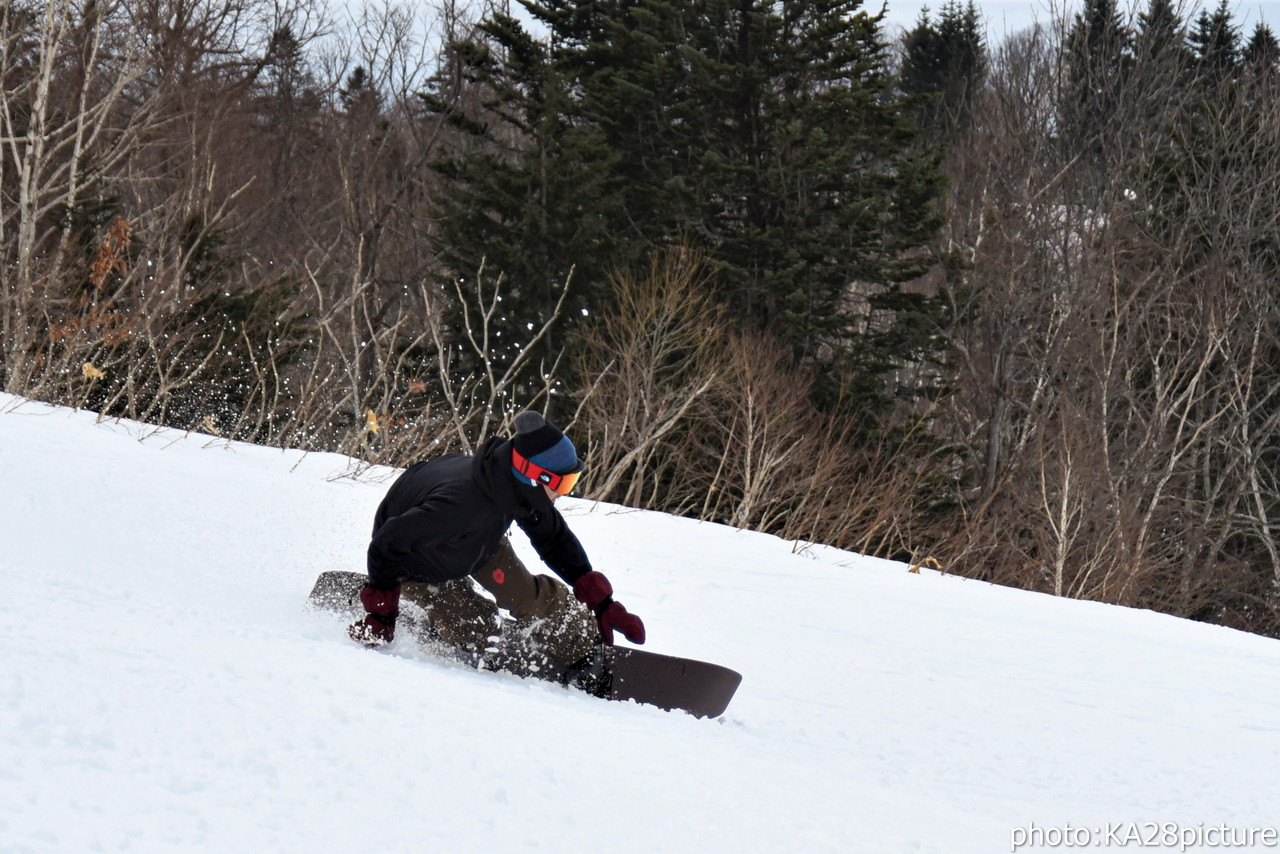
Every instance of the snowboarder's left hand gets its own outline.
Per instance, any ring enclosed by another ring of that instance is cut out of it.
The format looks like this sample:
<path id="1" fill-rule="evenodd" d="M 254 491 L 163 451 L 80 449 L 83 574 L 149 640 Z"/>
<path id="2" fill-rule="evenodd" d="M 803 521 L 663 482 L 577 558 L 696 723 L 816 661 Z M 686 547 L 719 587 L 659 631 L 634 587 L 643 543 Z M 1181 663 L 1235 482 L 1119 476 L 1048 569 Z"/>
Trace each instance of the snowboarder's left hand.
<path id="1" fill-rule="evenodd" d="M 389 620 L 370 614 L 364 618 L 355 622 L 348 627 L 348 634 L 355 641 L 369 648 L 374 649 L 390 644 L 394 639 L 394 619 Z"/>
<path id="2" fill-rule="evenodd" d="M 592 610 L 596 617 L 602 637 L 605 643 L 610 645 L 614 644 L 614 631 L 619 631 L 632 643 L 643 644 L 645 640 L 645 631 L 643 623 L 639 617 L 629 613 L 623 605 L 612 598 L 613 589 L 607 577 L 597 571 L 591 571 L 573 583 L 575 596 Z"/>

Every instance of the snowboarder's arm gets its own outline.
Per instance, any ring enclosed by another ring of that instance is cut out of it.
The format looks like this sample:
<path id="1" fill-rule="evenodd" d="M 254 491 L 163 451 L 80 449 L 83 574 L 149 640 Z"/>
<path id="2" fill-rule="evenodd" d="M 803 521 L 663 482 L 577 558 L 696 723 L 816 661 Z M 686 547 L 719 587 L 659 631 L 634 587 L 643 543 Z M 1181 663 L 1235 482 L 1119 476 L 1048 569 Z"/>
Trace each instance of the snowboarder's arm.
<path id="1" fill-rule="evenodd" d="M 580 543 L 554 507 L 535 512 L 518 523 L 529 536 L 541 559 L 562 578 L 572 586 L 576 597 L 591 609 L 597 620 L 602 637 L 607 644 L 612 644 L 615 630 L 620 632 L 634 643 L 644 644 L 645 630 L 641 618 L 627 612 L 626 608 L 612 598 L 613 588 L 605 575 L 593 570 Z"/>
<path id="2" fill-rule="evenodd" d="M 517 522 L 529 538 L 541 560 L 570 585 L 593 569 L 583 548 L 558 511 L 549 504 L 546 508 L 536 510 Z"/>
<path id="3" fill-rule="evenodd" d="M 411 577 L 420 569 L 424 554 L 446 536 L 452 523 L 446 508 L 429 502 L 412 507 L 404 513 L 387 519 L 374 533 L 367 554 L 368 582 L 361 591 L 361 600 L 367 616 L 349 626 L 349 634 L 354 640 L 371 647 L 385 645 L 393 640 L 398 613 L 402 578 Z"/>

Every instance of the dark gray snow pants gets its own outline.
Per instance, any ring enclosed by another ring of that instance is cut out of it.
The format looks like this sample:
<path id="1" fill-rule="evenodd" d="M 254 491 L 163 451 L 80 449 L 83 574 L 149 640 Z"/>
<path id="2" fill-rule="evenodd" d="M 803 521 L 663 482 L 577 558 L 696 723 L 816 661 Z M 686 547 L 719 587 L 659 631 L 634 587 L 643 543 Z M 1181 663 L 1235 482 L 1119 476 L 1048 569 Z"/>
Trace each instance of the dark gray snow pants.
<path id="1" fill-rule="evenodd" d="M 599 634 L 594 618 L 561 581 L 548 575 L 533 575 L 515 553 L 505 537 L 494 555 L 471 577 L 435 585 L 404 582 L 402 596 L 422 608 L 441 638 L 476 666 L 528 675 L 543 673 L 549 668 L 558 673 L 587 655 Z M 501 620 L 498 608 L 511 612 L 512 620 Z M 481 593 L 476 584 L 493 596 L 492 600 Z"/>

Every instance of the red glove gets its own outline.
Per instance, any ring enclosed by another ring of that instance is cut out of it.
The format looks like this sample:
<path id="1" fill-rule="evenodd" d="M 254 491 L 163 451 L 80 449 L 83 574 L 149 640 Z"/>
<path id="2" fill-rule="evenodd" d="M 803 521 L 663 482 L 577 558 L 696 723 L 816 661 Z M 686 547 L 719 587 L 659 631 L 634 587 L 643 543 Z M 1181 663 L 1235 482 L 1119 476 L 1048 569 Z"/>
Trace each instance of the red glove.
<path id="1" fill-rule="evenodd" d="M 364 618 L 353 623 L 348 630 L 349 636 L 354 640 L 371 648 L 380 647 L 393 642 L 395 625 L 399 610 L 400 584 L 396 584 L 393 588 L 386 589 L 367 584 L 361 590 L 360 599 L 368 613 Z"/>
<path id="2" fill-rule="evenodd" d="M 643 623 L 639 617 L 629 613 L 623 605 L 612 599 L 613 590 L 608 578 L 598 571 L 591 571 L 573 583 L 576 598 L 586 604 L 595 614 L 604 643 L 611 645 L 614 643 L 614 630 L 619 631 L 630 641 L 637 644 L 643 644 L 645 640 L 645 631 Z"/>

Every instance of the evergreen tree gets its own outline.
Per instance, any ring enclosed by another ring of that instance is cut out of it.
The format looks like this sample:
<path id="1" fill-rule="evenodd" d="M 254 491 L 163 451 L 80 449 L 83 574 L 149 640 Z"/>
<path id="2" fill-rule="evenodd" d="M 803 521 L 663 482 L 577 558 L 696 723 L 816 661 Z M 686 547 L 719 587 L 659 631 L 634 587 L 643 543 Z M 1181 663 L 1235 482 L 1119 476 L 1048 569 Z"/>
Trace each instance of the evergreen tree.
<path id="1" fill-rule="evenodd" d="M 314 198 L 308 194 L 322 147 L 321 117 L 326 105 L 307 60 L 306 48 L 289 25 L 274 30 L 262 58 L 262 69 L 249 93 L 249 103 L 262 156 L 268 167 L 255 177 L 255 188 L 263 193 L 263 201 L 259 209 L 262 223 L 256 231 L 257 239 L 284 246 L 299 239 L 297 225 L 311 215 Z M 199 233 L 199 227 L 191 226 L 193 233 Z"/>
<path id="2" fill-rule="evenodd" d="M 460 146 L 458 155 L 441 159 L 436 165 L 447 184 L 437 203 L 438 257 L 467 293 L 490 293 L 500 276 L 504 282 L 502 311 L 492 319 L 491 333 L 500 343 L 494 348 L 500 362 L 514 358 L 530 338 L 530 330 L 550 319 L 570 278 L 572 301 L 548 346 L 561 344 L 565 325 L 591 307 L 604 291 L 615 254 L 610 228 L 619 220 L 607 185 L 613 157 L 601 144 L 599 130 L 576 120 L 565 70 L 563 46 L 539 44 L 516 20 L 498 14 L 482 25 L 483 40 L 454 46 L 470 86 L 481 93 L 482 112 L 469 114 L 457 111 L 436 93 L 423 93 L 427 108 L 444 114 L 470 141 Z"/>
<path id="3" fill-rule="evenodd" d="M 1083 10 L 1076 15 L 1067 39 L 1067 74 L 1066 91 L 1062 100 L 1064 140 L 1071 150 L 1080 152 L 1099 165 L 1106 156 L 1106 147 L 1102 139 L 1104 132 L 1118 117 L 1120 96 L 1132 58 L 1133 34 L 1122 19 L 1115 0 L 1086 0 Z"/>
<path id="4" fill-rule="evenodd" d="M 1270 27 L 1260 21 L 1255 27 L 1250 39 L 1243 52 L 1243 59 L 1253 74 L 1257 76 L 1274 74 L 1280 67 L 1280 42 Z"/>
<path id="5" fill-rule="evenodd" d="M 1176 111 L 1174 104 L 1186 90 L 1192 76 L 1192 58 L 1186 44 L 1186 24 L 1171 0 L 1149 0 L 1147 7 L 1138 14 L 1134 42 L 1133 65 L 1126 84 L 1127 96 L 1123 128 L 1126 133 L 1149 133 L 1155 138 L 1167 139 L 1175 131 Z M 1149 142 L 1138 147 L 1150 150 Z"/>
<path id="6" fill-rule="evenodd" d="M 1184 22 L 1172 0 L 1150 0 L 1146 9 L 1138 15 L 1138 25 L 1135 40 L 1136 59 L 1139 63 L 1172 62 L 1183 64 L 1188 56 L 1184 43 L 1186 38 Z"/>
<path id="7" fill-rule="evenodd" d="M 274 147 L 271 163 L 271 174 L 278 184 L 285 183 L 290 159 L 301 150 L 313 151 L 316 144 L 316 123 L 321 107 L 316 82 L 307 65 L 304 47 L 288 25 L 274 31 L 267 48 L 261 84 L 255 100 L 260 127 L 273 141 Z"/>
<path id="8" fill-rule="evenodd" d="M 924 94 L 938 91 L 943 87 L 945 58 L 939 31 L 932 18 L 928 6 L 923 6 L 914 28 L 905 34 L 903 40 L 903 62 L 900 85 L 904 91 L 910 94 Z"/>
<path id="9" fill-rule="evenodd" d="M 1238 62 L 1240 53 L 1239 32 L 1234 24 L 1234 20 L 1228 0 L 1221 0 L 1212 13 L 1206 10 L 1201 12 L 1189 37 L 1195 59 L 1213 85 L 1228 81 L 1233 73 Z"/>
<path id="10" fill-rule="evenodd" d="M 381 97 L 373 86 L 366 69 L 362 66 L 357 66 L 352 70 L 338 93 L 341 110 L 345 115 L 369 121 L 380 112 Z"/>
<path id="11" fill-rule="evenodd" d="M 924 129 L 945 133 L 965 123 L 974 96 L 986 75 L 987 55 L 980 15 L 972 0 L 962 7 L 957 0 L 949 0 L 943 6 L 937 25 L 931 20 L 927 8 L 923 10 L 915 28 L 905 36 L 900 86 L 905 93 L 921 97 L 924 102 L 920 108 L 918 120 Z"/>
<path id="12" fill-rule="evenodd" d="M 639 266 L 653 249 L 676 242 L 691 242 L 710 252 L 722 298 L 745 320 L 773 331 L 789 343 L 798 360 L 813 359 L 820 351 L 836 362 L 853 352 L 867 327 L 864 314 L 850 310 L 854 286 L 881 299 L 900 298 L 897 285 L 922 269 L 918 251 L 939 224 L 940 175 L 935 157 L 924 150 L 894 88 L 878 18 L 859 11 L 857 0 L 732 0 L 600 2 L 558 0 L 525 5 L 551 32 L 546 46 L 537 44 L 513 21 L 496 16 L 484 26 L 485 41 L 473 50 L 476 80 L 491 89 L 497 122 L 486 126 L 489 139 L 503 123 L 516 130 L 516 144 L 453 160 L 441 166 L 451 181 L 443 221 L 451 266 L 459 276 L 483 253 L 521 288 L 552 280 L 546 265 L 581 263 L 575 277 L 602 283 L 610 265 Z M 876 371 L 915 354 L 886 352 Z"/>
<path id="13" fill-rule="evenodd" d="M 584 75 L 584 108 L 604 127 L 626 176 L 622 183 L 632 221 L 655 223 L 660 230 L 648 236 L 659 241 L 690 235 L 705 242 L 719 266 L 718 284 L 739 315 L 773 331 L 791 346 L 798 361 L 810 360 L 820 351 L 847 358 L 866 342 L 866 314 L 850 310 L 855 285 L 879 303 L 901 297 L 896 285 L 920 271 L 920 261 L 904 262 L 907 250 L 925 243 L 937 227 L 941 180 L 935 157 L 922 148 L 894 89 L 878 19 L 858 11 L 858 3 L 838 0 L 781 3 L 720 1 L 680 4 L 643 0 L 610 19 L 592 45 Z M 875 363 L 880 373 L 910 357 L 905 347 Z"/>
<path id="14" fill-rule="evenodd" d="M 1267 112 L 1276 101 L 1277 87 L 1280 82 L 1280 42 L 1266 23 L 1258 22 L 1242 54 L 1241 71 L 1242 96 L 1248 108 L 1254 111 L 1253 120 L 1262 123 L 1266 120 L 1258 114 Z"/>

